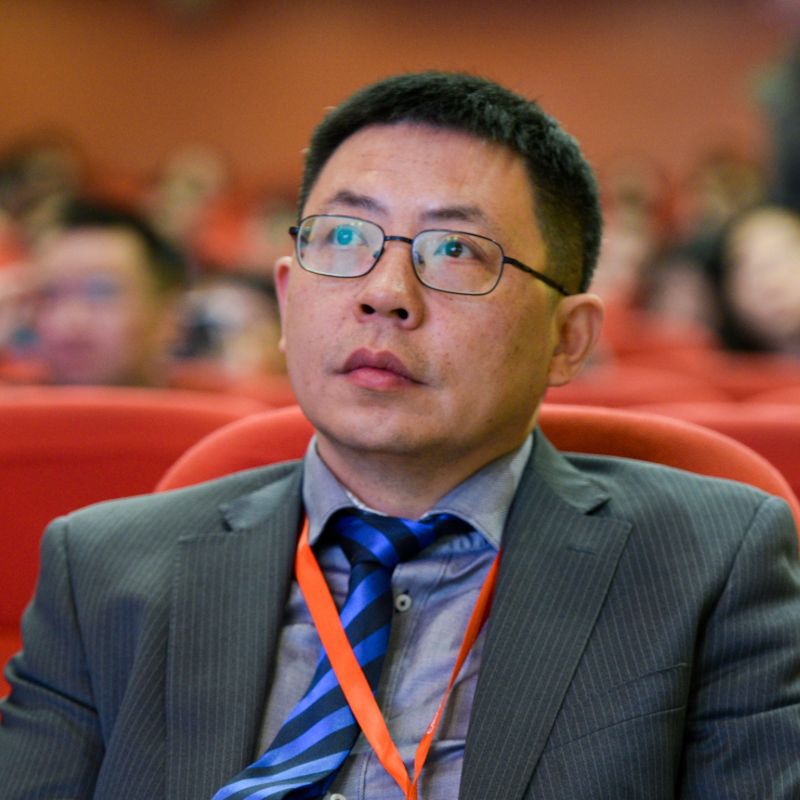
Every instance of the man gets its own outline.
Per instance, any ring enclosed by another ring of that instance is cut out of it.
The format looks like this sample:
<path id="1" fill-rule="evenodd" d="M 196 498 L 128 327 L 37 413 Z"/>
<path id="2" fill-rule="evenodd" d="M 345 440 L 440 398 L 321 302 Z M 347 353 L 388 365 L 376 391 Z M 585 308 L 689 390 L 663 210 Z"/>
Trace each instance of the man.
<path id="1" fill-rule="evenodd" d="M 40 587 L 24 622 L 25 648 L 6 673 L 13 688 L 0 729 L 0 765 L 9 797 L 220 798 L 266 797 L 393 798 L 791 798 L 800 792 L 800 597 L 795 533 L 786 504 L 750 488 L 624 460 L 560 455 L 534 427 L 544 389 L 570 380 L 587 356 L 600 328 L 601 302 L 586 292 L 601 230 L 595 184 L 576 144 L 533 104 L 481 78 L 428 72 L 388 79 L 363 90 L 331 112 L 312 137 L 303 184 L 295 256 L 279 259 L 276 274 L 288 367 L 299 401 L 318 432 L 304 461 L 235 475 L 187 490 L 96 507 L 54 523 L 44 540 Z M 383 604 L 390 581 L 391 637 L 371 613 Z M 424 548 L 390 571 L 384 562 L 411 542 Z"/>
<path id="2" fill-rule="evenodd" d="M 118 208 L 76 201 L 66 209 L 57 228 L 45 238 L 35 259 L 39 286 L 35 325 L 41 356 L 50 382 L 60 384 L 130 385 L 154 386 L 165 384 L 167 360 L 175 331 L 175 296 L 186 280 L 185 267 L 180 257 L 138 216 Z"/>

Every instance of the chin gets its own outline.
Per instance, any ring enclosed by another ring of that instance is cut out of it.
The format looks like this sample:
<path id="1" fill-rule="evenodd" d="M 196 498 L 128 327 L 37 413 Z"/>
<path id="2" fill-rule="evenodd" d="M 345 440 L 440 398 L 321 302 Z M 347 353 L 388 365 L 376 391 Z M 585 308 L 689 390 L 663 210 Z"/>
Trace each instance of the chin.
<path id="1" fill-rule="evenodd" d="M 366 454 L 409 455 L 427 448 L 426 439 L 418 420 L 398 418 L 397 414 L 387 414 L 385 409 L 377 409 L 375 414 L 370 413 L 370 409 L 353 409 L 348 412 L 338 413 L 334 416 L 324 413 L 318 416 L 310 410 L 306 413 L 314 427 L 331 445 Z"/>

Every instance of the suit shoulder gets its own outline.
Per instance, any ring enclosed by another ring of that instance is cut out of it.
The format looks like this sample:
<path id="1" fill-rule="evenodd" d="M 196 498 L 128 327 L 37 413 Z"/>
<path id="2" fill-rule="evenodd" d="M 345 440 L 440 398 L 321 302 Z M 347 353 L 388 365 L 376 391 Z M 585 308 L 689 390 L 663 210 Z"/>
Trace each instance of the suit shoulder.
<path id="1" fill-rule="evenodd" d="M 708 476 L 658 464 L 623 458 L 569 454 L 568 459 L 582 474 L 603 487 L 609 498 L 601 514 L 626 518 L 646 537 L 653 532 L 662 540 L 687 543 L 691 541 L 703 547 L 714 541 L 723 546 L 736 548 L 757 519 L 766 528 L 786 530 L 796 533 L 788 505 L 785 501 L 751 485 L 733 480 Z"/>
<path id="2" fill-rule="evenodd" d="M 260 491 L 269 496 L 270 492 L 290 491 L 294 483 L 298 485 L 302 471 L 302 461 L 292 461 L 242 471 L 199 484 L 168 491 L 100 502 L 72 512 L 56 521 L 52 527 L 67 527 L 72 535 L 87 539 L 108 537 L 112 531 L 138 532 L 144 538 L 151 532 L 156 536 L 171 538 L 184 534 L 187 530 L 198 531 L 219 527 L 220 521 L 219 509 L 240 497 Z"/>
<path id="3" fill-rule="evenodd" d="M 698 501 L 727 503 L 736 498 L 747 505 L 759 505 L 768 495 L 765 491 L 746 483 L 726 478 L 714 477 L 656 463 L 621 457 L 567 453 L 566 457 L 582 474 L 604 486 L 613 495 L 628 495 L 633 490 L 644 494 L 645 498 L 652 501 L 662 499 L 666 502 L 673 502 L 679 497 L 683 503 Z"/>

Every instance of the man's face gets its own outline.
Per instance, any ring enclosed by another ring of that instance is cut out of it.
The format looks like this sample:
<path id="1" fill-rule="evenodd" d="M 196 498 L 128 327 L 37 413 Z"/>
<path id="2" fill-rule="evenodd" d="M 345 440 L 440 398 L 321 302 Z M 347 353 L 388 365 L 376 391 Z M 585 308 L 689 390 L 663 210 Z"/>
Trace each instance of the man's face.
<path id="1" fill-rule="evenodd" d="M 413 272 L 409 244 L 389 241 L 382 257 L 369 275 L 348 279 L 314 275 L 303 270 L 293 258 L 280 259 L 275 269 L 281 309 L 288 369 L 299 402 L 319 432 L 319 452 L 332 466 L 338 458 L 372 454 L 420 458 L 466 474 L 519 445 L 533 426 L 536 407 L 550 379 L 550 360 L 559 343 L 557 304 L 553 289 L 508 265 L 496 290 L 482 297 L 449 294 L 423 287 Z M 535 220 L 531 188 L 522 159 L 511 151 L 460 132 L 402 123 L 367 127 L 351 136 L 331 155 L 310 194 L 303 214 L 342 214 L 360 217 L 380 224 L 388 235 L 412 236 L 429 228 L 455 229 L 485 235 L 502 244 L 506 254 L 540 270 L 545 270 L 545 248 Z"/>
<path id="2" fill-rule="evenodd" d="M 730 246 L 730 267 L 727 277 L 727 289 L 733 309 L 742 323 L 775 348 L 795 347 L 800 335 L 800 224 L 794 214 L 778 209 L 765 209 L 754 214 L 739 224 L 733 234 Z"/>
<path id="3" fill-rule="evenodd" d="M 124 230 L 87 228 L 55 234 L 43 247 L 39 261 L 41 285 L 37 317 L 37 332 L 40 338 L 42 355 L 55 382 L 67 384 L 133 384 L 149 382 L 159 332 L 158 319 L 160 308 L 153 280 L 148 269 L 144 248 L 132 233 Z"/>

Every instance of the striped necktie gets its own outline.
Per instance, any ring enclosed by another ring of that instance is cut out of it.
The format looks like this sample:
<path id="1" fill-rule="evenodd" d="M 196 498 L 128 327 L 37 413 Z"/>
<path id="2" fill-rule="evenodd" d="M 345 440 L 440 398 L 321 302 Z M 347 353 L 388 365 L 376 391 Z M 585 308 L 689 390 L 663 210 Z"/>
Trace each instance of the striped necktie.
<path id="1" fill-rule="evenodd" d="M 290 714 L 266 752 L 215 794 L 212 800 L 297 800 L 323 797 L 357 739 L 359 729 L 323 648 L 309 688 Z M 388 517 L 354 509 L 348 509 L 332 517 L 329 527 L 351 564 L 348 594 L 340 614 L 343 627 L 373 692 L 377 686 L 389 639 L 393 602 L 391 587 L 392 571 L 399 562 L 409 560 L 440 536 L 470 530 L 466 523 L 448 514 L 438 514 L 419 521 Z"/>

